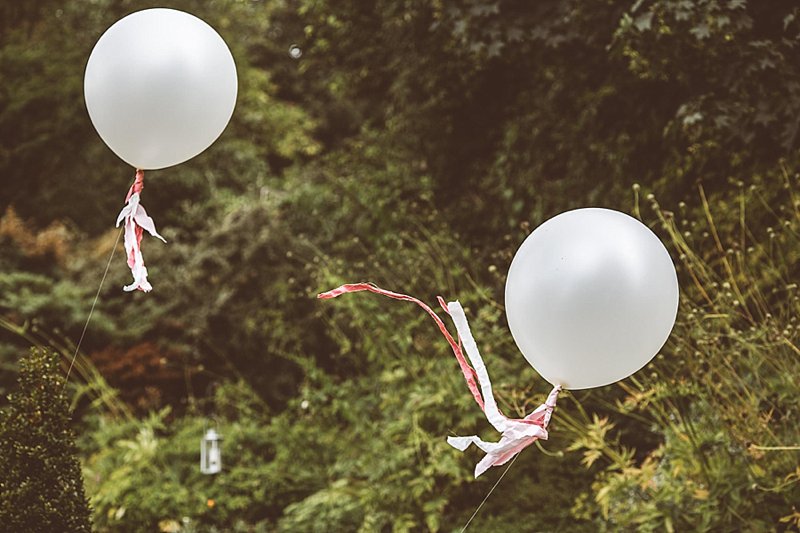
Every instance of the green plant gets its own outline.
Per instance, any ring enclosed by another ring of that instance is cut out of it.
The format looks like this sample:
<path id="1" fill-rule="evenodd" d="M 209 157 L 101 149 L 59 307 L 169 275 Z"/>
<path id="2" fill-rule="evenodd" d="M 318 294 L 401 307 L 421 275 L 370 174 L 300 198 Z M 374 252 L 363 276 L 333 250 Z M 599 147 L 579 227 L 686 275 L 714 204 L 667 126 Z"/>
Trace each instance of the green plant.
<path id="1" fill-rule="evenodd" d="M 83 454 L 87 457 L 84 470 L 93 507 L 96 528 L 100 531 L 157 531 L 192 530 L 195 526 L 201 531 L 229 530 L 235 526 L 248 531 L 277 512 L 273 500 L 282 497 L 273 490 L 281 473 L 269 462 L 274 450 L 275 433 L 269 430 L 264 404 L 244 382 L 221 385 L 214 396 L 217 428 L 223 437 L 222 455 L 223 471 L 213 476 L 201 474 L 199 467 L 200 441 L 210 420 L 196 412 L 177 418 L 166 408 L 142 418 L 123 420 L 96 413 L 87 418 L 87 430 L 80 442 Z"/>
<path id="2" fill-rule="evenodd" d="M 577 436 L 571 448 L 582 451 L 586 465 L 600 464 L 590 493 L 584 493 L 574 507 L 576 517 L 593 517 L 610 530 L 635 528 L 642 531 L 679 530 L 771 530 L 781 523 L 796 522 L 796 503 L 800 498 L 800 478 L 797 466 L 800 403 L 797 377 L 800 373 L 797 318 L 800 313 L 796 282 L 800 260 L 800 213 L 797 202 L 798 178 L 783 165 L 774 171 L 754 178 L 750 184 L 740 183 L 709 199 L 700 187 L 699 204 L 693 209 L 683 204 L 675 212 L 664 210 L 652 196 L 648 197 L 654 213 L 675 253 L 682 281 L 681 312 L 670 342 L 648 368 L 618 385 L 624 394 L 608 407 L 622 427 L 614 429 L 608 419 L 567 418 Z M 648 445 L 640 436 L 645 432 L 656 439 Z"/>
<path id="3" fill-rule="evenodd" d="M 64 386 L 57 355 L 41 350 L 32 349 L 20 362 L 18 390 L 9 397 L 9 406 L 0 413 L 0 527 L 5 531 L 56 531 L 91 532 L 91 511 L 85 494 Z"/>

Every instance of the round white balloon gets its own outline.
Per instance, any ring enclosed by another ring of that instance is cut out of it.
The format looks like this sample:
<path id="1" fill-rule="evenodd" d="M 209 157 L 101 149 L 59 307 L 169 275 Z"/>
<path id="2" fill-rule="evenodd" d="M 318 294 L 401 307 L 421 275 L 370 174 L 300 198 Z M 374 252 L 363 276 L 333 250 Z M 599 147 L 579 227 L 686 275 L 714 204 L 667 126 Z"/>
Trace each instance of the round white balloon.
<path id="1" fill-rule="evenodd" d="M 181 163 L 201 153 L 219 137 L 232 116 L 237 94 L 237 79 L 235 63 L 229 49 L 218 33 L 204 21 L 187 13 L 171 9 L 158 8 L 140 11 L 127 16 L 115 23 L 100 37 L 91 54 L 86 67 L 84 85 L 86 103 L 91 120 L 102 139 L 119 157 L 134 167 L 146 170 L 163 168 Z"/>
<path id="2" fill-rule="evenodd" d="M 548 381 L 568 389 L 582 389 L 602 386 L 624 379 L 646 365 L 663 346 L 672 330 L 678 309 L 679 289 L 675 268 L 665 247 L 652 231 L 636 219 L 617 211 L 598 208 L 587 208 L 565 212 L 541 224 L 525 240 L 513 259 L 506 282 L 505 299 L 508 322 L 515 341 L 530 364 Z"/>

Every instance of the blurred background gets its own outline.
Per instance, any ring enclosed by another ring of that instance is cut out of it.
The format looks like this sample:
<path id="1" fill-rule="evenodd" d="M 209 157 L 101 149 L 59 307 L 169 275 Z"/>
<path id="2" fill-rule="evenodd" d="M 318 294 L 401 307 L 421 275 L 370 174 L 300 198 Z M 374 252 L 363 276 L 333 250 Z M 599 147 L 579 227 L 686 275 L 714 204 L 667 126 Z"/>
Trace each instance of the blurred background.
<path id="1" fill-rule="evenodd" d="M 130 276 L 119 245 L 69 382 L 86 486 L 98 531 L 459 531 L 501 474 L 501 468 L 471 479 L 480 452 L 457 453 L 444 442 L 448 434 L 495 436 L 468 393 L 452 355 L 431 322 L 416 307 L 362 294 L 319 303 L 314 295 L 345 282 L 368 281 L 433 302 L 437 294 L 464 303 L 505 413 L 519 416 L 542 402 L 550 387 L 526 364 L 507 330 L 502 297 L 509 262 L 526 235 L 547 218 L 574 207 L 600 206 L 624 210 L 648 224 L 666 243 L 680 273 L 681 305 L 673 337 L 648 367 L 618 385 L 561 395 L 549 440 L 524 452 L 470 526 L 474 531 L 765 530 L 800 528 L 800 177 L 800 9 L 795 1 L 713 0 L 376 0 L 219 0 L 197 1 L 28 0 L 0 5 L 0 394 L 13 389 L 19 356 L 33 344 L 59 350 L 66 370 L 118 233 L 112 226 L 135 172 L 116 157 L 93 131 L 83 100 L 83 73 L 91 48 L 108 26 L 133 11 L 158 6 L 185 10 L 208 21 L 227 41 L 238 65 L 239 97 L 231 124 L 210 150 L 180 166 L 147 173 L 143 202 L 169 245 L 146 237 L 143 246 L 154 290 L 150 294 L 122 292 Z M 212 423 L 223 436 L 223 473 L 209 477 L 199 472 L 200 438 Z"/>

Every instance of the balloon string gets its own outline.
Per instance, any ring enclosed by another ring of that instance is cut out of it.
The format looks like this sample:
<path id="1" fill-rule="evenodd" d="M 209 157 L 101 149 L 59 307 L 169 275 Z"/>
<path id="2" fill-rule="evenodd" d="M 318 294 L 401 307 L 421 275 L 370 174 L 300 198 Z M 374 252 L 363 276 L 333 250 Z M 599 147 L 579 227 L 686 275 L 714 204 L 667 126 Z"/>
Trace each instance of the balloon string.
<path id="1" fill-rule="evenodd" d="M 110 254 L 107 264 L 95 296 L 86 321 L 83 328 L 81 335 L 77 344 L 64 380 L 64 384 L 62 388 L 62 392 L 66 387 L 69 377 L 84 338 L 98 300 L 102 288 L 105 281 L 123 230 L 121 229 L 118 233 Z"/>
<path id="2" fill-rule="evenodd" d="M 508 472 L 512 466 L 519 456 L 520 455 L 516 455 L 493 486 L 473 513 L 467 522 L 462 528 L 460 533 L 464 533 L 472 521 L 481 509 L 491 495 Z"/>

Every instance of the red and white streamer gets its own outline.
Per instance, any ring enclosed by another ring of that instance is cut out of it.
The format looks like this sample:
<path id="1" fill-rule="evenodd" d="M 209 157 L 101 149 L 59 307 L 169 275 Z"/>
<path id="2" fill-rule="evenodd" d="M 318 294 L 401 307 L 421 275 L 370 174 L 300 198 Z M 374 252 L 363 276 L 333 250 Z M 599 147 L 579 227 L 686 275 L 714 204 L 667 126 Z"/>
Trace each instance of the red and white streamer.
<path id="1" fill-rule="evenodd" d="M 455 341 L 440 318 L 427 304 L 413 297 L 379 288 L 372 283 L 344 284 L 336 289 L 319 294 L 319 299 L 331 299 L 346 293 L 365 291 L 376 293 L 391 298 L 415 303 L 424 309 L 434 320 L 453 351 L 472 395 L 485 414 L 489 422 L 501 435 L 499 442 L 487 442 L 474 435 L 463 437 L 447 437 L 447 443 L 463 452 L 470 444 L 474 444 L 487 454 L 475 467 L 475 478 L 479 476 L 491 467 L 505 464 L 527 447 L 537 440 L 548 440 L 547 428 L 554 409 L 561 386 L 555 386 L 544 403 L 522 419 L 511 419 L 502 414 L 495 400 L 489 375 L 470 330 L 463 308 L 457 300 L 446 304 L 441 297 L 437 297 L 438 302 L 446 313 L 450 315 L 456 327 L 459 342 Z M 469 359 L 469 364 L 462 351 L 461 343 Z"/>
<path id="2" fill-rule="evenodd" d="M 126 204 L 119 214 L 116 223 L 117 228 L 124 220 L 124 246 L 127 258 L 127 262 L 134 278 L 131 284 L 123 287 L 123 290 L 128 291 L 140 290 L 144 292 L 152 291 L 152 287 L 147 278 L 148 273 L 146 268 L 141 250 L 141 243 L 144 230 L 166 243 L 165 239 L 157 233 L 153 219 L 148 216 L 144 208 L 140 203 L 140 195 L 143 188 L 144 170 L 137 169 L 134 182 L 127 193 Z"/>

